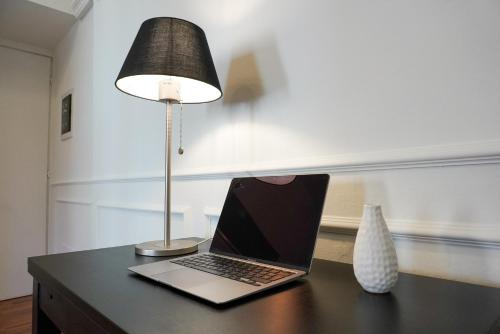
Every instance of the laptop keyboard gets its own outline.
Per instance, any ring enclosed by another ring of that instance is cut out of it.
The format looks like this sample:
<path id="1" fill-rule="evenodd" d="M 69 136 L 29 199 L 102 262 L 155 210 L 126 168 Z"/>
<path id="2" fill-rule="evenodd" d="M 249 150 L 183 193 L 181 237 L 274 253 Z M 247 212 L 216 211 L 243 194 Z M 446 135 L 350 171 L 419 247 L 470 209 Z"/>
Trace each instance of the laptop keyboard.
<path id="1" fill-rule="evenodd" d="M 245 262 L 207 254 L 202 254 L 197 256 L 175 260 L 171 260 L 171 262 L 177 264 L 194 269 L 242 282 L 252 285 L 259 286 L 263 284 L 267 284 L 280 279 L 284 278 L 293 274 L 292 272 L 268 267 Z"/>

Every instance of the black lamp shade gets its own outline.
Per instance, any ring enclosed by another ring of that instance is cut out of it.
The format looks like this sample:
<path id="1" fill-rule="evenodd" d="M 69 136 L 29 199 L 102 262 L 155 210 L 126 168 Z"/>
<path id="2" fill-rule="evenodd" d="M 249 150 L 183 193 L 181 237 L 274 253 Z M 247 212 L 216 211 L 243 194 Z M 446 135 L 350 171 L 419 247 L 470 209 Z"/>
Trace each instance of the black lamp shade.
<path id="1" fill-rule="evenodd" d="M 141 26 L 116 80 L 115 84 L 118 89 L 128 94 L 155 101 L 160 101 L 159 92 L 160 81 L 171 80 L 175 81 L 179 88 L 180 100 L 184 103 L 202 103 L 217 100 L 222 96 L 220 85 L 204 31 L 195 24 L 178 18 L 162 17 L 145 20 Z"/>

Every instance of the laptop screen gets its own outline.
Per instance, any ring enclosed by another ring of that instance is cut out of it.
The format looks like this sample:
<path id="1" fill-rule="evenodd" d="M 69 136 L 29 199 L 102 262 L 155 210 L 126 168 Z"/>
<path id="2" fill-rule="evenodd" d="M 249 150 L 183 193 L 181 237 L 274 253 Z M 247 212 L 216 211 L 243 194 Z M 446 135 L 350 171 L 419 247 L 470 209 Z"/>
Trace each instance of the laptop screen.
<path id="1" fill-rule="evenodd" d="M 248 178 L 237 178 L 232 181 L 223 208 L 210 249 L 211 252 L 233 256 L 254 259 L 270 263 L 276 263 L 306 270 L 310 267 L 328 185 L 329 175 L 325 174 L 318 175 L 307 175 L 276 177 Z"/>

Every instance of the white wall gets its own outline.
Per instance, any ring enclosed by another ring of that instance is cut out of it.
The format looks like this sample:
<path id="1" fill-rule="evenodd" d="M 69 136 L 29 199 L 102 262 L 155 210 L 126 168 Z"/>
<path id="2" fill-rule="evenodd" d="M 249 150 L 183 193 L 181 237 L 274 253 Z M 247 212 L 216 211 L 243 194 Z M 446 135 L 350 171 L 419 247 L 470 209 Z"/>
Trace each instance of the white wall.
<path id="1" fill-rule="evenodd" d="M 46 249 L 47 160 L 48 138 L 49 96 L 50 58 L 20 51 L 1 46 L 0 51 L 0 251 L 0 300 L 32 294 L 32 278 L 27 271 L 27 257 L 43 255 Z"/>
<path id="2" fill-rule="evenodd" d="M 52 138 L 49 244 L 53 252 L 135 242 L 150 239 L 153 230 L 160 238 L 161 220 L 164 120 L 163 105 L 123 95 L 113 86 L 116 76 L 139 27 L 143 20 L 156 16 L 177 16 L 193 21 L 205 29 L 225 98 L 212 104 L 186 106 L 184 117 L 185 155 L 174 157 L 174 203 L 179 223 L 174 228 L 174 235 L 207 235 L 221 207 L 230 177 L 241 175 L 328 172 L 333 175 L 323 224 L 354 231 L 364 202 L 381 203 L 392 230 L 404 241 L 397 241 L 402 270 L 492 285 L 500 285 L 500 264 L 494 260 L 500 250 L 500 171 L 499 98 L 500 84 L 500 7 L 495 1 L 401 1 L 384 2 L 362 1 L 170 1 L 96 1 L 87 16 L 75 25 L 56 50 Z M 58 136 L 60 95 L 73 88 L 75 122 L 73 139 L 61 142 Z M 352 240 L 335 241 L 331 234 L 323 234 L 317 256 L 349 261 Z M 178 125 L 175 114 L 174 147 L 177 143 Z"/>

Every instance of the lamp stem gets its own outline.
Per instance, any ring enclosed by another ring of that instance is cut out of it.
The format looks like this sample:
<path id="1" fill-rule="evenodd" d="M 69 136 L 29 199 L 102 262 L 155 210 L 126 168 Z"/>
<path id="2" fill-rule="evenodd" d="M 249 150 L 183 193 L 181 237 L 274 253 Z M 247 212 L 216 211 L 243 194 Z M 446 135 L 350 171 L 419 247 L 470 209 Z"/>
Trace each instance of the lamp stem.
<path id="1" fill-rule="evenodd" d="M 150 241 L 138 244 L 135 247 L 136 254 L 148 256 L 171 256 L 192 253 L 198 250 L 198 241 L 188 238 L 171 240 L 171 163 L 172 129 L 173 103 L 178 100 L 167 98 L 160 100 L 166 103 L 166 125 L 165 148 L 165 186 L 164 209 L 164 236 L 163 240 L 158 240 Z"/>
<path id="2" fill-rule="evenodd" d="M 172 131 L 172 115 L 173 103 L 169 98 L 166 102 L 166 130 L 165 153 L 165 187 L 164 210 L 164 247 L 166 248 L 170 247 L 171 235 L 171 229 L 170 231 L 171 223 L 171 163 Z"/>

